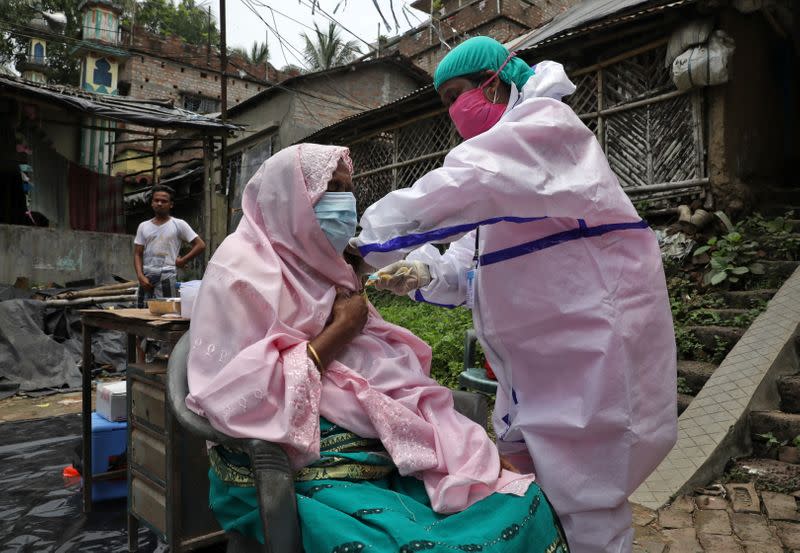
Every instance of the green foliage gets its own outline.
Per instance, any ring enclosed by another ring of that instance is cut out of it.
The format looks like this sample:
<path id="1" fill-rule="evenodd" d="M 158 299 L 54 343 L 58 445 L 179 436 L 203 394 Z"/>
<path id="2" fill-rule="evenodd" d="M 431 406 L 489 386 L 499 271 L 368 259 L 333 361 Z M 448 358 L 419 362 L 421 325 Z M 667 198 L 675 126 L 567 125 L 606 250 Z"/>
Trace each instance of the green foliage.
<path id="1" fill-rule="evenodd" d="M 724 359 L 731 348 L 729 344 L 718 336 L 715 336 L 715 345 L 714 350 L 711 355 L 712 361 L 716 363 L 721 363 Z"/>
<path id="2" fill-rule="evenodd" d="M 350 63 L 360 51 L 355 41 L 345 41 L 341 36 L 335 23 L 331 22 L 326 32 L 321 31 L 315 22 L 315 31 L 312 37 L 305 33 L 300 34 L 304 41 L 303 55 L 308 66 L 313 70 L 323 70 Z"/>
<path id="3" fill-rule="evenodd" d="M 681 324 L 717 324 L 719 317 L 707 310 L 713 308 L 720 308 L 725 306 L 724 299 L 717 293 L 713 291 L 700 291 L 685 277 L 671 277 L 667 283 L 670 300 L 670 304 L 674 321 Z"/>
<path id="4" fill-rule="evenodd" d="M 208 10 L 195 0 L 178 0 L 176 4 L 171 0 L 141 0 L 135 3 L 135 14 L 128 10 L 126 21 L 135 20 L 136 25 L 144 26 L 150 32 L 163 35 L 174 35 L 180 37 L 188 43 L 196 45 L 206 45 L 210 39 L 212 46 L 219 43 L 219 32 L 216 21 L 213 17 L 209 18 Z"/>
<path id="5" fill-rule="evenodd" d="M 647 200 L 641 200 L 634 203 L 634 207 L 640 216 L 644 218 L 645 213 L 651 209 L 652 209 L 652 202 Z"/>
<path id="6" fill-rule="evenodd" d="M 50 70 L 49 80 L 52 82 L 77 86 L 79 82 L 80 58 L 69 54 L 81 38 L 81 14 L 78 8 L 80 3 L 76 0 L 0 0 L 0 30 L 4 35 L 5 40 L 0 40 L 0 65 L 15 65 L 24 60 L 31 35 L 41 36 L 47 40 L 47 65 Z M 129 26 L 133 23 L 157 34 L 179 36 L 189 44 L 204 45 L 210 39 L 213 46 L 219 43 L 219 32 L 215 19 L 195 0 L 120 0 L 119 4 L 123 8 L 122 23 Z M 51 31 L 42 36 L 42 32 L 31 28 L 30 23 L 37 13 L 37 7 L 44 11 L 65 13 L 68 22 L 62 32 Z"/>
<path id="7" fill-rule="evenodd" d="M 703 347 L 692 332 L 681 326 L 675 325 L 675 336 L 678 353 L 680 358 L 698 360 L 704 357 Z"/>
<path id="8" fill-rule="evenodd" d="M 767 450 L 776 449 L 780 447 L 784 446 L 789 442 L 785 441 L 778 440 L 776 436 L 771 432 L 766 433 L 758 434 L 755 435 L 764 442 Z"/>
<path id="9" fill-rule="evenodd" d="M 405 297 L 398 297 L 389 293 L 369 290 L 370 300 L 386 320 L 408 329 L 430 345 L 433 352 L 431 367 L 431 374 L 440 384 L 456 389 L 458 375 L 463 369 L 464 340 L 466 331 L 473 326 L 471 312 L 464 308 L 447 309 L 413 301 Z M 476 363 L 483 364 L 482 354 L 479 353 Z"/>
<path id="10" fill-rule="evenodd" d="M 692 394 L 692 389 L 689 387 L 685 377 L 680 377 L 680 375 L 677 379 L 677 392 L 683 394 Z"/>
<path id="11" fill-rule="evenodd" d="M 261 42 L 255 41 L 251 46 L 250 50 L 241 47 L 237 47 L 229 49 L 229 53 L 234 53 L 239 55 L 249 63 L 255 65 L 262 65 L 266 64 L 269 58 L 269 53 L 268 44 L 265 42 Z"/>
<path id="12" fill-rule="evenodd" d="M 795 436 L 791 443 L 793 447 L 796 447 L 800 448 L 800 435 L 796 435 L 798 436 Z"/>
<path id="13" fill-rule="evenodd" d="M 763 264 L 757 262 L 758 256 L 758 243 L 752 240 L 745 240 L 741 233 L 734 230 L 720 238 L 714 237 L 708 240 L 707 244 L 695 250 L 694 256 L 698 256 L 706 253 L 710 254 L 703 280 L 704 284 L 714 286 L 739 282 L 740 278 L 747 274 L 762 275 L 765 271 Z"/>
<path id="14" fill-rule="evenodd" d="M 742 232 L 759 236 L 760 246 L 773 257 L 788 260 L 797 260 L 800 256 L 800 234 L 795 232 L 791 221 L 795 212 L 789 211 L 784 216 L 767 219 L 757 213 L 748 218 L 741 223 Z"/>
<path id="15" fill-rule="evenodd" d="M 80 60 L 69 55 L 69 51 L 80 37 L 81 16 L 77 8 L 79 3 L 74 0 L 42 0 L 35 3 L 30 0 L 0 0 L 0 31 L 3 35 L 3 40 L 0 40 L 0 65 L 15 66 L 25 59 L 31 36 L 37 36 L 47 39 L 47 56 L 46 63 L 50 72 L 49 77 L 51 81 L 65 84 L 78 85 Z M 51 29 L 44 37 L 42 32 L 31 27 L 31 20 L 38 14 L 34 6 L 49 12 L 63 12 L 67 18 L 66 28 L 61 33 Z"/>

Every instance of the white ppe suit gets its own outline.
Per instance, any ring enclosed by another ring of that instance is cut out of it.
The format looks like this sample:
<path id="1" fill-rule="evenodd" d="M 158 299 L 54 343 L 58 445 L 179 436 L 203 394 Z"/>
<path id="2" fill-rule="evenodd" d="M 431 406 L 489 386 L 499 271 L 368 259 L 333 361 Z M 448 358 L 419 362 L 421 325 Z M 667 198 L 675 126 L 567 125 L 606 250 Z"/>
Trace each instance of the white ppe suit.
<path id="1" fill-rule="evenodd" d="M 474 282 L 473 320 L 479 338 L 499 382 L 493 421 L 500 451 L 523 469 L 532 470 L 560 516 L 573 553 L 628 553 L 632 546 L 631 513 L 626 499 L 665 457 L 676 440 L 676 348 L 665 279 L 656 237 L 639 216 L 615 177 L 595 136 L 560 98 L 575 91 L 559 63 L 541 62 L 519 94 L 513 85 L 508 108 L 497 125 L 452 149 L 442 166 L 419 179 L 412 187 L 392 192 L 367 209 L 361 221 L 363 230 L 355 242 L 368 264 L 378 268 L 405 257 L 429 264 L 433 282 L 412 294 L 417 300 L 449 306 L 463 305 L 466 295 L 465 272 L 473 266 L 475 231 L 479 227 L 479 263 Z M 442 256 L 430 243 L 454 242 Z"/>

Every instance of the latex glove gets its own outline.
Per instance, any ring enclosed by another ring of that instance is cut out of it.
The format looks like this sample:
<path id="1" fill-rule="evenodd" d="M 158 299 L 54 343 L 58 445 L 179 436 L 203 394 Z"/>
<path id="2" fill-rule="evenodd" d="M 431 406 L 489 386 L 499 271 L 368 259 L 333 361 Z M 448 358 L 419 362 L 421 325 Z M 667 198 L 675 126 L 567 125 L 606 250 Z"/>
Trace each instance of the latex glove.
<path id="1" fill-rule="evenodd" d="M 376 274 L 377 278 L 374 282 L 376 288 L 384 290 L 388 290 L 397 295 L 405 295 L 414 290 L 427 286 L 431 281 L 431 277 L 429 267 L 424 263 L 420 261 L 407 261 L 403 260 L 391 264 L 379 270 Z"/>
<path id="2" fill-rule="evenodd" d="M 347 247 L 345 248 L 345 252 L 358 257 L 362 257 L 357 243 L 357 236 L 349 239 Z"/>

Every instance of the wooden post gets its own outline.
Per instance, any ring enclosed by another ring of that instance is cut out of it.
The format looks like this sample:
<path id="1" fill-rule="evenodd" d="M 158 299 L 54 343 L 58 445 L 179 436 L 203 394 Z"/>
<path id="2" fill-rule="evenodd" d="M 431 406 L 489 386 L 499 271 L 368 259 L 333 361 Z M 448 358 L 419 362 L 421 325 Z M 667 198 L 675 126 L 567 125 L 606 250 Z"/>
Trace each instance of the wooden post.
<path id="1" fill-rule="evenodd" d="M 158 184 L 158 135 L 156 131 L 153 136 L 152 166 L 152 185 Z"/>
<path id="2" fill-rule="evenodd" d="M 597 120 L 597 131 L 598 139 L 605 154 L 607 154 L 607 144 L 605 136 L 604 119 L 602 112 L 604 103 L 603 84 L 603 75 L 602 68 L 598 68 L 596 80 L 597 82 L 597 111 L 598 115 Z"/>
<path id="3" fill-rule="evenodd" d="M 210 258 L 213 247 L 211 237 L 211 200 L 213 196 L 213 180 L 214 168 L 213 145 L 208 137 L 203 137 L 204 164 L 202 197 L 203 199 L 203 239 L 207 242 L 208 246 L 204 252 L 204 259 L 206 266 Z"/>
<path id="4" fill-rule="evenodd" d="M 221 120 L 224 125 L 227 121 L 227 72 L 228 62 L 226 40 L 226 9 L 225 0 L 220 0 L 220 33 L 221 65 Z M 226 149 L 227 145 L 227 135 L 224 130 L 221 139 L 220 162 L 220 187 L 228 194 Z"/>
<path id="5" fill-rule="evenodd" d="M 82 363 L 82 432 L 83 436 L 82 445 L 83 506 L 84 514 L 92 511 L 92 489 L 93 485 L 92 472 L 92 429 L 91 425 L 92 403 L 92 368 L 93 364 L 92 345 L 92 339 L 93 327 L 83 324 L 82 328 L 83 340 Z"/>

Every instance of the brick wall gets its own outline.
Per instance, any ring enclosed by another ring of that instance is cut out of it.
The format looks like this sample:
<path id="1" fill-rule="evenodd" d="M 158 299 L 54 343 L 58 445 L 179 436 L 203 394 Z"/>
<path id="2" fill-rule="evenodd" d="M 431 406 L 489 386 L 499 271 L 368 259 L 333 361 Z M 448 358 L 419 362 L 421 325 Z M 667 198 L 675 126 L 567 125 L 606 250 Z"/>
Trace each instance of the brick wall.
<path id="1" fill-rule="evenodd" d="M 178 37 L 164 37 L 148 33 L 138 27 L 133 34 L 124 32 L 121 45 L 131 51 L 131 57 L 121 64 L 119 80 L 123 83 L 122 93 L 136 98 L 149 99 L 154 98 L 175 100 L 175 106 L 183 107 L 183 98 L 188 95 L 197 98 L 206 98 L 218 106 L 220 99 L 220 59 L 218 51 L 213 48 L 209 51 L 206 47 L 187 44 Z M 251 65 L 239 55 L 229 56 L 228 75 L 228 108 L 262 91 L 271 83 L 279 82 L 290 76 L 269 65 Z"/>
<path id="2" fill-rule="evenodd" d="M 470 3 L 465 0 L 451 0 L 444 3 L 444 14 L 435 14 L 434 26 L 440 29 L 442 39 L 452 46 L 467 37 L 481 35 L 491 36 L 501 42 L 506 42 L 532 29 L 537 28 L 580 0 L 533 0 L 529 2 L 521 0 L 484 0 Z M 448 51 L 441 43 L 439 35 L 428 26 L 423 26 L 416 33 L 402 37 L 398 43 L 388 48 L 392 50 L 397 50 L 410 58 L 421 68 L 432 73 L 437 64 Z"/>
<path id="3" fill-rule="evenodd" d="M 574 5 L 580 2 L 580 0 L 536 0 L 537 7 L 541 9 L 543 16 L 543 21 L 545 22 L 565 11 Z"/>

